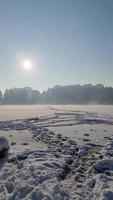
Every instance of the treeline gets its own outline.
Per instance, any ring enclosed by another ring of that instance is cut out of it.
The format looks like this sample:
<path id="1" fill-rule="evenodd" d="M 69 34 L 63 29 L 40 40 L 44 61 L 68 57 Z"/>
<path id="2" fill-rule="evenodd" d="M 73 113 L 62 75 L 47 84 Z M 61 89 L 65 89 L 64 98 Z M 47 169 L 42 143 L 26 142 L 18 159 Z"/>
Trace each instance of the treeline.
<path id="1" fill-rule="evenodd" d="M 29 87 L 21 88 L 6 89 L 4 94 L 4 96 L 0 90 L 0 104 L 4 105 L 5 104 L 17 104 L 15 105 L 24 104 L 113 104 L 113 88 L 111 87 L 105 87 L 101 84 L 94 85 L 90 84 L 86 84 L 82 86 L 80 85 L 58 86 L 56 86 L 52 88 L 50 88 L 46 91 L 43 91 L 41 94 L 40 92 Z"/>

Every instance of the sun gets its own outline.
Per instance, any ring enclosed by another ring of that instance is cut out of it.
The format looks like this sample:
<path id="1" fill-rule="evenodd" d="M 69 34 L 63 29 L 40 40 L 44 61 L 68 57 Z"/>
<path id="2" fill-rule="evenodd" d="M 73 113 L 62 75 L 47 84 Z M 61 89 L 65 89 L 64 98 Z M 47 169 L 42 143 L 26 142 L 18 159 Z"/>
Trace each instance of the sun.
<path id="1" fill-rule="evenodd" d="M 32 62 L 29 60 L 24 60 L 23 63 L 23 68 L 26 70 L 28 70 L 32 69 Z"/>

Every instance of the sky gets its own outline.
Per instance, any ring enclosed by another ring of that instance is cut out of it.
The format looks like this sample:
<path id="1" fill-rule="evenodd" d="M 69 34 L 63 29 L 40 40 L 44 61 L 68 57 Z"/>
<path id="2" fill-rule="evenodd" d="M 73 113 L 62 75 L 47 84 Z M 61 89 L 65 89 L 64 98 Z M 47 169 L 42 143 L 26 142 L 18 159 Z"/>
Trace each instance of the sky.
<path id="1" fill-rule="evenodd" d="M 50 88 L 56 85 L 84 84 L 89 83 L 95 84 L 101 83 L 107 86 L 113 86 L 113 0 L 0 0 L 0 89 L 5 90 L 6 88 L 21 87 L 29 86 L 40 91 L 45 90 L 49 87 Z M 28 70 L 24 70 L 23 63 L 27 58 L 31 63 L 32 69 Z"/>

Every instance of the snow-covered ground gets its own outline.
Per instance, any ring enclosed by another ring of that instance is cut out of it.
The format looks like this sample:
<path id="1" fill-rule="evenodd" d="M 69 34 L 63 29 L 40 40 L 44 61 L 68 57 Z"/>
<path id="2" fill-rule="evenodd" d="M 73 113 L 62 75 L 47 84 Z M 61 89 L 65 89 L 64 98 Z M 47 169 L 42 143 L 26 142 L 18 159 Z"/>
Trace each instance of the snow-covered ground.
<path id="1" fill-rule="evenodd" d="M 3 159 L 0 159 L 0 199 L 5 200 L 16 200 L 20 199 L 31 200 L 66 200 L 70 199 L 85 200 L 109 200 L 113 199 L 113 106 L 75 106 L 71 105 L 65 106 L 45 106 L 0 106 L 0 136 L 5 136 L 8 140 L 10 144 L 10 150 L 7 158 Z"/>

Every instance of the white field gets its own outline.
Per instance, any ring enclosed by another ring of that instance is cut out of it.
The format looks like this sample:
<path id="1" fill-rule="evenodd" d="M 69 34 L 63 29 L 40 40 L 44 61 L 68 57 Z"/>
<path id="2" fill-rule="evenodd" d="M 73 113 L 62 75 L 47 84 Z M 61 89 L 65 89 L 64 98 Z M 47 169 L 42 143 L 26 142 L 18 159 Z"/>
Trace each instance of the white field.
<path id="1" fill-rule="evenodd" d="M 98 117 L 102 118 L 105 117 L 113 118 L 113 106 L 107 105 L 103 106 L 97 105 L 50 105 L 22 106 L 16 106 L 13 105 L 9 106 L 0 106 L 0 121 L 2 121 L 24 119 L 39 117 L 43 117 L 52 116 L 57 112 L 65 112 L 69 111 L 70 112 L 72 111 L 77 112 L 79 111 L 80 113 L 87 114 L 87 112 L 93 114 L 91 113 L 96 113 Z M 75 125 L 71 126 L 63 126 L 51 127 L 50 125 L 50 130 L 54 131 L 55 133 L 59 133 L 63 135 L 68 137 L 68 136 L 80 143 L 81 143 L 83 138 L 84 138 L 84 133 L 91 133 L 93 132 L 93 134 L 90 134 L 90 138 L 91 138 L 93 142 L 104 142 L 103 138 L 106 134 L 104 131 L 105 129 L 107 132 L 108 137 L 113 135 L 113 127 L 109 125 L 103 124 L 96 124 L 92 125 L 84 123 L 84 124 Z M 94 131 L 89 131 L 91 130 L 89 129 L 94 129 Z"/>
<path id="2" fill-rule="evenodd" d="M 4 136 L 9 140 L 10 148 L 8 159 L 0 159 L 0 200 L 44 200 L 97 200 L 109 200 L 113 199 L 113 166 L 109 165 L 109 161 L 113 163 L 113 106 L 85 105 L 38 105 L 34 106 L 0 106 L 0 136 Z M 105 159 L 105 166 L 107 166 L 107 173 L 104 172 L 105 169 L 99 173 L 94 171 L 93 166 L 102 160 L 99 156 L 103 156 L 103 162 Z M 65 164 L 70 158 L 74 162 L 68 166 L 72 169 L 68 172 L 67 168 L 65 168 Z M 88 143 L 98 145 L 91 150 L 90 147 L 87 153 L 87 147 Z M 71 155 L 73 147 L 75 152 L 76 146 L 80 150 L 74 154 Z M 61 178 L 63 173 L 64 178 L 58 179 L 60 173 Z M 73 140 L 74 143 L 70 143 L 70 139 Z M 106 158 L 108 163 L 106 165 Z M 79 155 L 83 155 L 80 158 Z M 110 150 L 110 155 L 108 154 Z"/>
<path id="3" fill-rule="evenodd" d="M 27 106 L 20 106 L 10 105 L 8 106 L 0 106 L 0 121 L 2 121 L 20 119 L 30 118 L 40 116 L 49 115 L 54 113 L 55 111 L 50 109 L 50 108 L 54 108 L 62 110 L 66 110 L 81 111 L 92 112 L 96 112 L 100 114 L 108 114 L 113 116 L 113 106 L 109 105 L 101 105 L 103 106 L 97 105 L 39 105 L 33 106 L 35 105 Z"/>

